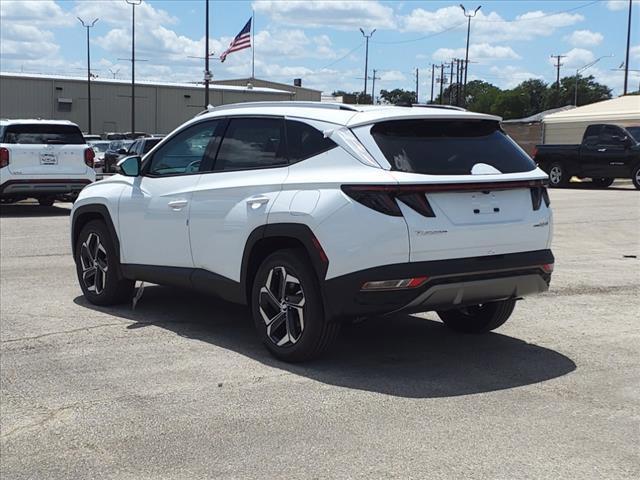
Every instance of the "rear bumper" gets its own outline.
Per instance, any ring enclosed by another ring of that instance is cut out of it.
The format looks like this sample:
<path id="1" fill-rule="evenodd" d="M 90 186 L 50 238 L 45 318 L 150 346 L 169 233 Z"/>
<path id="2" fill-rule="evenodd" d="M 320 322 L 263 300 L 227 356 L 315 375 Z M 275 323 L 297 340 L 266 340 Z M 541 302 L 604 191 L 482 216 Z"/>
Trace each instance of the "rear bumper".
<path id="1" fill-rule="evenodd" d="M 86 185 L 92 183 L 90 179 L 82 178 L 76 179 L 28 179 L 8 180 L 0 186 L 0 196 L 7 197 L 22 197 L 76 193 L 80 192 Z"/>
<path id="2" fill-rule="evenodd" d="M 441 310 L 512 298 L 517 298 L 546 291 L 549 287 L 551 275 L 543 269 L 542 265 L 555 263 L 551 250 L 535 251 L 500 255 L 388 265 L 365 270 L 327 280 L 324 285 L 325 307 L 330 317 L 334 318 L 385 314 L 401 311 L 409 313 L 433 310 Z M 428 275 L 428 280 L 418 288 L 388 291 L 361 291 L 362 285 L 368 281 L 403 279 Z"/>

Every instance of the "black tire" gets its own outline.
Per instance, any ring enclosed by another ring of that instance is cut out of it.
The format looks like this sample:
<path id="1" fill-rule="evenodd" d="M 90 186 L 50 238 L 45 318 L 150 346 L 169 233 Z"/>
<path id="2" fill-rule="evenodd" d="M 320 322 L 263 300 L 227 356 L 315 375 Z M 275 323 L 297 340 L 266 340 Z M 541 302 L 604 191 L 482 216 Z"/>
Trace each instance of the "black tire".
<path id="1" fill-rule="evenodd" d="M 636 189 L 640 189 L 640 164 L 639 164 L 633 169 L 632 174 L 632 182 Z"/>
<path id="2" fill-rule="evenodd" d="M 310 360 L 319 356 L 327 349 L 339 332 L 340 323 L 328 321 L 324 312 L 322 296 L 317 276 L 304 251 L 296 249 L 285 249 L 276 252 L 267 257 L 259 267 L 251 291 L 251 307 L 255 326 L 262 341 L 271 354 L 281 360 L 289 362 L 298 362 Z M 289 283 L 280 281 L 289 278 Z M 285 289 L 280 288 L 284 283 Z"/>
<path id="3" fill-rule="evenodd" d="M 592 178 L 592 182 L 596 187 L 601 188 L 607 188 L 613 184 L 614 180 L 614 178 L 604 177 L 600 177 L 602 178 Z"/>
<path id="4" fill-rule="evenodd" d="M 40 206 L 50 207 L 53 206 L 55 199 L 54 197 L 42 197 L 37 199 Z"/>
<path id="5" fill-rule="evenodd" d="M 442 311 L 437 312 L 439 316 L 446 326 L 457 332 L 478 334 L 488 332 L 497 328 L 504 324 L 510 318 L 515 306 L 516 300 L 511 299 L 502 301 L 488 303 L 480 305 L 457 309 Z"/>
<path id="6" fill-rule="evenodd" d="M 558 162 L 554 162 L 549 165 L 548 169 L 549 181 L 549 186 L 555 188 L 564 187 L 569 184 L 570 177 L 562 163 Z"/>
<path id="7" fill-rule="evenodd" d="M 120 264 L 113 240 L 104 222 L 99 220 L 94 220 L 86 224 L 80 233 L 76 244 L 75 255 L 76 269 L 79 283 L 85 297 L 92 304 L 104 306 L 113 305 L 127 302 L 132 298 L 135 285 L 135 281 L 122 278 L 120 271 Z M 93 264 L 94 276 L 92 289 L 91 268 L 86 267 Z M 98 241 L 95 245 L 96 236 Z"/>

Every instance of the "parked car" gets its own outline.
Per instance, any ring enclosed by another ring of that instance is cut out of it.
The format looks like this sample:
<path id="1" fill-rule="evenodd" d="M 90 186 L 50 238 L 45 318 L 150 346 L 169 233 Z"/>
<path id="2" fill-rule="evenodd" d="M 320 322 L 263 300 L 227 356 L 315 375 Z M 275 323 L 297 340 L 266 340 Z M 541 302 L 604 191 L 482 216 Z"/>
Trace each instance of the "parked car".
<path id="1" fill-rule="evenodd" d="M 101 136 L 100 135 L 88 134 L 83 133 L 83 137 L 84 137 L 86 143 L 88 143 L 91 141 L 98 141 L 102 140 Z"/>
<path id="2" fill-rule="evenodd" d="M 103 173 L 115 173 L 115 166 L 118 161 L 126 156 L 128 149 L 134 141 L 132 140 L 112 140 L 110 143 L 103 157 Z"/>
<path id="3" fill-rule="evenodd" d="M 80 190 L 95 180 L 95 173 L 93 169 L 94 151 L 86 144 L 83 136 L 77 125 L 67 121 L 53 120 L 0 120 L 0 197 L 3 203 L 10 203 L 29 198 L 37 199 L 41 206 L 51 206 L 56 199 L 74 199 Z"/>
<path id="4" fill-rule="evenodd" d="M 289 362 L 314 358 L 329 345 L 345 319 L 403 312 L 436 311 L 446 325 L 458 332 L 483 333 L 499 327 L 510 317 L 519 298 L 548 290 L 554 259 L 550 249 L 552 214 L 546 189 L 547 176 L 500 128 L 499 117 L 450 109 L 324 104 L 309 102 L 267 102 L 222 106 L 188 121 L 145 156 L 129 156 L 118 163 L 119 174 L 84 189 L 72 211 L 71 240 L 80 286 L 89 303 L 110 305 L 131 300 L 136 280 L 198 289 L 231 301 L 249 305 L 258 334 L 272 355 Z"/>
<path id="5" fill-rule="evenodd" d="M 104 165 L 104 156 L 111 142 L 107 141 L 99 140 L 101 141 L 89 141 L 88 143 L 93 149 L 96 155 L 94 161 L 94 168 L 97 173 L 102 173 Z"/>
<path id="6" fill-rule="evenodd" d="M 156 145 L 162 140 L 163 136 L 158 136 L 156 137 L 146 137 L 136 140 L 130 145 L 126 154 L 127 156 L 134 155 L 139 155 L 141 156 L 147 153 Z"/>
<path id="7" fill-rule="evenodd" d="M 538 145 L 534 154 L 534 159 L 540 167 L 549 174 L 549 186 L 558 187 L 566 186 L 572 176 L 591 178 L 596 185 L 606 188 L 611 185 L 616 178 L 632 179 L 635 188 L 640 189 L 640 126 L 626 127 L 608 124 L 595 124 L 587 127 L 584 133 L 582 143 L 578 145 L 562 144 Z"/>

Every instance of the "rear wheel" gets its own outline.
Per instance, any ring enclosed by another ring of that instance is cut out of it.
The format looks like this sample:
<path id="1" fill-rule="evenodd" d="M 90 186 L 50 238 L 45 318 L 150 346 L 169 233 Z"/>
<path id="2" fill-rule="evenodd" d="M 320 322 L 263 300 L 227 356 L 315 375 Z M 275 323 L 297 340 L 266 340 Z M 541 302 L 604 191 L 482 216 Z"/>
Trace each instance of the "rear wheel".
<path id="1" fill-rule="evenodd" d="M 90 221 L 82 230 L 77 241 L 75 252 L 75 260 L 78 279 L 85 298 L 91 303 L 104 306 L 124 303 L 132 298 L 135 282 L 121 277 L 119 272 L 120 268 L 118 257 L 113 240 L 106 227 L 105 223 L 99 220 Z"/>
<path id="2" fill-rule="evenodd" d="M 256 328 L 265 346 L 276 357 L 287 362 L 298 362 L 312 359 L 323 353 L 336 337 L 340 327 L 340 323 L 328 321 L 325 316 L 318 280 L 311 264 L 303 251 L 295 249 L 286 249 L 274 253 L 265 259 L 259 268 L 253 284 L 251 298 L 252 312 Z"/>
<path id="3" fill-rule="evenodd" d="M 555 162 L 550 165 L 548 173 L 549 177 L 549 186 L 554 187 L 562 187 L 568 185 L 569 181 L 569 177 L 563 165 L 559 162 Z"/>
<path id="4" fill-rule="evenodd" d="M 466 333 L 486 333 L 499 327 L 505 323 L 511 315 L 515 306 L 516 300 L 511 299 L 502 301 L 494 302 L 456 309 L 437 312 L 439 316 L 446 326 L 457 332 Z"/>
<path id="5" fill-rule="evenodd" d="M 606 188 L 612 185 L 614 181 L 614 178 L 602 177 L 600 178 L 592 178 L 592 183 L 597 187 L 602 188 Z"/>
<path id="6" fill-rule="evenodd" d="M 636 189 L 640 189 L 640 164 L 634 168 L 634 169 L 632 173 L 632 181 Z"/>
<path id="7" fill-rule="evenodd" d="M 53 205 L 54 204 L 55 198 L 53 197 L 42 197 L 37 199 L 40 206 L 44 206 L 49 207 Z"/>

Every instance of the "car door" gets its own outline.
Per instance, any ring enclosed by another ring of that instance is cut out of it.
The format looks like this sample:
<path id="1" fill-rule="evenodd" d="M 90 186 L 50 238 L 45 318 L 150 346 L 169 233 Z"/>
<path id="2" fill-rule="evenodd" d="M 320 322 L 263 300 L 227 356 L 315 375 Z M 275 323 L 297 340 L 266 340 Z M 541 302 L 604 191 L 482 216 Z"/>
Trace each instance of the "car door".
<path id="1" fill-rule="evenodd" d="M 193 267 L 188 228 L 188 216 L 191 198 L 200 177 L 200 169 L 215 152 L 215 132 L 220 123 L 216 120 L 208 120 L 191 125 L 176 134 L 150 157 L 145 159 L 141 176 L 130 179 L 131 183 L 121 194 L 119 206 L 119 225 L 123 263 L 180 267 Z"/>
<path id="2" fill-rule="evenodd" d="M 190 215 L 190 235 L 194 266 L 236 281 L 240 280 L 240 267 L 247 238 L 256 227 L 266 224 L 269 212 L 281 190 L 288 173 L 284 128 L 284 119 L 279 117 L 237 117 L 229 119 L 213 166 L 209 172 L 203 172 L 199 185 L 193 194 Z"/>
<path id="3" fill-rule="evenodd" d="M 614 125 L 603 125 L 600 131 L 597 143 L 589 147 L 588 151 L 583 154 L 584 175 L 592 178 L 626 176 L 627 150 L 625 142 L 625 135 L 622 129 Z"/>

